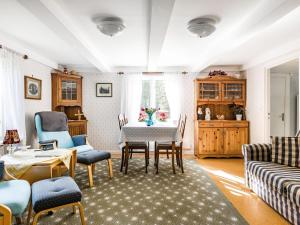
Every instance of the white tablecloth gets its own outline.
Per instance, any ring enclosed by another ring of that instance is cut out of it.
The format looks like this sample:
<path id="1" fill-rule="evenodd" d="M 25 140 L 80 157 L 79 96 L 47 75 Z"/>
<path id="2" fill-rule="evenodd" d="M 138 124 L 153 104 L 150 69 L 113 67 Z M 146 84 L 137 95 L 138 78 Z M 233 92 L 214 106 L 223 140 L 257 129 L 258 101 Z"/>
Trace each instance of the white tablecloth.
<path id="1" fill-rule="evenodd" d="M 171 141 L 169 142 L 176 141 L 181 141 L 181 137 L 179 134 L 178 128 L 177 124 L 175 124 L 171 122 L 157 122 L 152 126 L 147 126 L 145 122 L 137 122 L 135 123 L 129 123 L 123 126 L 121 130 L 120 141 L 120 143 L 138 141 Z"/>
<path id="2" fill-rule="evenodd" d="M 5 164 L 6 171 L 12 176 L 16 178 L 18 178 L 22 176 L 32 165 L 54 159 L 60 159 L 65 165 L 68 169 L 69 169 L 71 157 L 72 155 L 72 151 L 68 149 L 60 149 L 45 151 L 36 151 L 32 149 L 32 150 L 21 151 L 17 151 L 12 155 L 8 155 L 8 154 L 1 157 L 0 156 L 0 160 L 3 160 Z"/>

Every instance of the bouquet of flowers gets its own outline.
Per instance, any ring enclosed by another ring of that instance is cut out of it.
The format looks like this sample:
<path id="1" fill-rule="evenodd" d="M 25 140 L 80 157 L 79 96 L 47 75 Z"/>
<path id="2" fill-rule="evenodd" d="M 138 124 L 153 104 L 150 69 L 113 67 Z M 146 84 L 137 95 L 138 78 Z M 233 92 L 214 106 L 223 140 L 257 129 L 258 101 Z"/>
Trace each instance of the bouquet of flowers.
<path id="1" fill-rule="evenodd" d="M 147 118 L 147 113 L 145 112 L 145 108 L 141 108 L 141 112 L 140 110 L 138 121 L 141 122 L 145 121 Z"/>
<path id="2" fill-rule="evenodd" d="M 146 106 L 145 111 L 147 114 L 152 116 L 155 112 L 159 110 L 159 107 L 158 109 L 154 108 L 150 108 L 152 107 L 148 108 Z"/>
<path id="3" fill-rule="evenodd" d="M 168 113 L 166 112 L 158 112 L 158 119 L 161 121 L 166 121 L 167 118 L 168 120 Z"/>

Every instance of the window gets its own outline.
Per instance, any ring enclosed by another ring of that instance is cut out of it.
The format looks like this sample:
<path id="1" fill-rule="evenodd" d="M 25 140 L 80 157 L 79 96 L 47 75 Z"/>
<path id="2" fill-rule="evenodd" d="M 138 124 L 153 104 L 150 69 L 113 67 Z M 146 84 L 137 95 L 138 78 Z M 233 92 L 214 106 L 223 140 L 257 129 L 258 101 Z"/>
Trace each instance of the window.
<path id="1" fill-rule="evenodd" d="M 142 96 L 141 107 L 149 107 L 160 108 L 161 111 L 169 112 L 170 111 L 169 104 L 167 99 L 164 81 L 162 76 L 153 76 L 147 75 L 143 77 L 142 90 Z"/>

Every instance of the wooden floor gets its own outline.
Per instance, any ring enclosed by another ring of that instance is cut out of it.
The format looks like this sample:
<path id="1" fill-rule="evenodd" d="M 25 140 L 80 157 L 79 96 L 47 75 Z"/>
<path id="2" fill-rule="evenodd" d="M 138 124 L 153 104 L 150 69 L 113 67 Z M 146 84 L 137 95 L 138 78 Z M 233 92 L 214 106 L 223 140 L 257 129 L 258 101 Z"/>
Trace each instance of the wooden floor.
<path id="1" fill-rule="evenodd" d="M 286 220 L 277 213 L 270 207 L 259 198 L 254 193 L 249 191 L 244 185 L 244 167 L 242 159 L 198 159 L 199 164 L 208 172 L 211 177 L 215 182 L 219 188 L 232 203 L 242 216 L 247 220 L 249 224 L 254 225 L 284 225 L 289 224 Z"/>

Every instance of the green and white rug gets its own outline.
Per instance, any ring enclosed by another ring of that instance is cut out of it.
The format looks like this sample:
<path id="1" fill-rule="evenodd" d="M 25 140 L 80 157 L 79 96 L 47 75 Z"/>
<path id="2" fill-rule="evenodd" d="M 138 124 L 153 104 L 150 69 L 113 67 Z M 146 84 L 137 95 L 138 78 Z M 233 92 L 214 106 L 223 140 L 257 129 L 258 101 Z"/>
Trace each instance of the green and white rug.
<path id="1" fill-rule="evenodd" d="M 85 167 L 77 167 L 76 181 L 83 192 L 83 198 L 82 202 L 85 210 L 85 215 L 87 219 L 87 224 L 102 225 L 213 225 L 243 225 L 248 223 L 243 218 L 217 187 L 204 170 L 193 160 L 184 160 L 185 174 L 179 172 L 175 175 L 172 174 L 171 163 L 169 160 L 165 159 L 160 160 L 160 172 L 157 176 L 154 173 L 153 161 L 150 161 L 149 173 L 145 175 L 144 168 L 144 160 L 134 158 L 129 161 L 128 175 L 124 175 L 119 172 L 120 159 L 113 159 L 114 179 L 109 179 L 107 173 L 107 162 L 97 163 L 96 172 L 94 179 L 96 185 L 92 188 L 87 187 L 88 181 Z M 80 224 L 79 214 L 72 215 L 71 209 L 60 211 L 51 216 L 46 216 L 40 219 L 40 224 L 50 225 L 61 224 Z"/>

